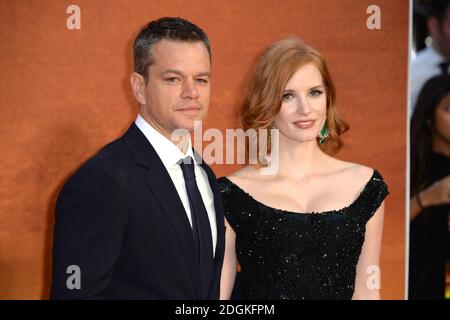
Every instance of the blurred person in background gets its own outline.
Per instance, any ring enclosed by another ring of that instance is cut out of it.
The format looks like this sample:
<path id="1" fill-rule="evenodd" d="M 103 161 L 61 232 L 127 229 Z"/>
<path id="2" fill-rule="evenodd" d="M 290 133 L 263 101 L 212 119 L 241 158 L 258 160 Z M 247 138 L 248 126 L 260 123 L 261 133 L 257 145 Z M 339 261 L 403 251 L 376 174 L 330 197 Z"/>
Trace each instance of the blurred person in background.
<path id="1" fill-rule="evenodd" d="M 450 77 L 444 74 L 432 78 L 424 86 L 419 96 L 411 121 L 411 176 L 410 229 L 409 282 L 409 299 L 445 299 L 445 274 L 446 264 L 450 257 L 449 250 L 450 173 Z"/>
<path id="2" fill-rule="evenodd" d="M 413 12 L 413 41 L 414 49 L 418 52 L 411 64 L 410 80 L 411 84 L 411 103 L 410 116 L 413 113 L 419 93 L 427 81 L 433 77 L 448 69 L 448 61 L 450 58 L 450 0 L 423 0 L 414 2 Z"/>

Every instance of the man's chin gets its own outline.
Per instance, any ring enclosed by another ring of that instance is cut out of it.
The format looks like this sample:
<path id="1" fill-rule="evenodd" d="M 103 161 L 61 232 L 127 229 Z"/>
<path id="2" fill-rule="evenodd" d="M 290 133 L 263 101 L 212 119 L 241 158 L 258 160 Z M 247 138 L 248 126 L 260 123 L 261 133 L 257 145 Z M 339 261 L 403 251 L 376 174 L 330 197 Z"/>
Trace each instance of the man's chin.
<path id="1" fill-rule="evenodd" d="M 175 135 L 180 136 L 192 133 L 197 126 L 198 129 L 201 125 L 201 121 L 199 120 L 194 120 L 197 122 L 191 121 L 183 121 L 182 123 L 178 123 L 175 130 L 173 130 L 172 135 Z"/>
<path id="2" fill-rule="evenodd" d="M 181 128 L 188 129 L 186 130 L 193 131 L 196 127 L 198 130 L 201 126 L 203 117 L 201 116 L 196 116 L 198 117 L 193 117 L 189 119 L 182 119 L 184 120 L 180 122 L 178 127 Z"/>

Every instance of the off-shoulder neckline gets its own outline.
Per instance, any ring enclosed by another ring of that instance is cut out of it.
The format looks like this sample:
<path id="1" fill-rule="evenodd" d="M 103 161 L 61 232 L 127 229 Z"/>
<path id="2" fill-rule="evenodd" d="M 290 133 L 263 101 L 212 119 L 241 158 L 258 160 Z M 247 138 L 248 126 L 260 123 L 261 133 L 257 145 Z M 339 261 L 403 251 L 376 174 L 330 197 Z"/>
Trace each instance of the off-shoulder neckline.
<path id="1" fill-rule="evenodd" d="M 368 187 L 375 178 L 380 176 L 379 172 L 374 168 L 372 174 L 370 178 L 365 184 L 363 188 L 353 202 L 343 208 L 318 212 L 314 211 L 308 212 L 299 212 L 291 211 L 283 209 L 275 208 L 265 204 L 255 198 L 243 189 L 238 185 L 231 181 L 228 177 L 224 176 L 219 178 L 219 181 L 223 180 L 227 181 L 230 185 L 234 186 L 237 190 L 244 194 L 247 198 L 256 203 L 260 206 L 266 209 L 288 215 L 296 215 L 300 216 L 301 215 L 305 216 L 312 215 L 325 215 L 337 213 L 341 213 L 350 209 L 356 205 L 363 197 L 363 195 L 368 191 Z"/>

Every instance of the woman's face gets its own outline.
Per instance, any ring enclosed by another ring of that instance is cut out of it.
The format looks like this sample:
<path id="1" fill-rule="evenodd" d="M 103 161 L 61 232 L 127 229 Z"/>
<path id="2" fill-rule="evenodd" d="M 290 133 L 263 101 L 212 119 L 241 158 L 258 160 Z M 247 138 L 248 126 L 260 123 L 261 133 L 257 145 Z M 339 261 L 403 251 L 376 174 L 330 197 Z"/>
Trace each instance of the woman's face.
<path id="1" fill-rule="evenodd" d="M 437 135 L 447 143 L 450 144 L 450 92 L 439 104 L 436 108 L 435 113 L 434 129 Z"/>
<path id="2" fill-rule="evenodd" d="M 275 119 L 275 125 L 279 130 L 280 134 L 280 138 L 284 137 L 299 142 L 315 141 L 324 125 L 326 118 L 326 94 L 321 74 L 318 68 L 312 63 L 308 63 L 297 70 L 289 80 L 286 86 L 280 111 Z"/>

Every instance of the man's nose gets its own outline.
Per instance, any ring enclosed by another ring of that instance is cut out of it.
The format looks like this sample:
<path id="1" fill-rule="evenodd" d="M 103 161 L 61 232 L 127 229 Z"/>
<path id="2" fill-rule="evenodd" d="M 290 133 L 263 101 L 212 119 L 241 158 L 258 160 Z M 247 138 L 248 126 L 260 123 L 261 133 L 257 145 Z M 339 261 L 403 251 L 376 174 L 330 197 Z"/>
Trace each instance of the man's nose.
<path id="1" fill-rule="evenodd" d="M 182 97 L 182 98 L 187 99 L 195 99 L 199 97 L 199 93 L 196 86 L 195 82 L 192 80 L 186 80 L 183 86 Z"/>

